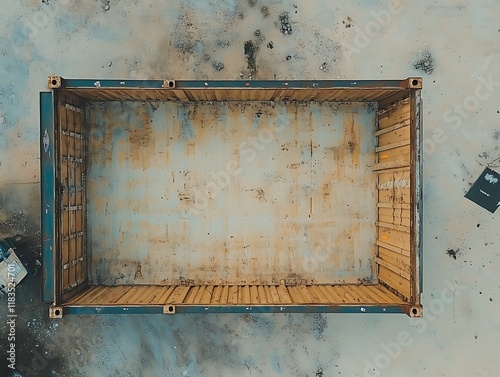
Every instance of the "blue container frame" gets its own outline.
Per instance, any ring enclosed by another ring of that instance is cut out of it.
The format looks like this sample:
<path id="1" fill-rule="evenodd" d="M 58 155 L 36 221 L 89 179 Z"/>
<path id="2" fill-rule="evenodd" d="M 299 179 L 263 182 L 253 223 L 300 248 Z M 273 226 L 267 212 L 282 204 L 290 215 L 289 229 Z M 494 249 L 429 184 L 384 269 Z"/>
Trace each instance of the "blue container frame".
<path id="1" fill-rule="evenodd" d="M 242 80 L 220 81 L 186 80 L 175 80 L 175 89 L 257 88 L 280 89 L 299 89 L 303 88 L 322 89 L 361 89 L 365 88 L 408 89 L 414 102 L 418 109 L 415 120 L 415 129 L 417 141 L 414 151 L 417 164 L 418 181 L 415 192 L 415 198 L 418 202 L 417 210 L 419 231 L 416 251 L 419 259 L 418 284 L 417 283 L 418 304 L 412 303 L 397 305 L 303 305 L 231 305 L 225 306 L 175 305 L 175 314 L 202 313 L 371 313 L 414 314 L 415 306 L 420 306 L 420 296 L 423 291 L 423 250 L 422 233 L 423 166 L 422 162 L 423 106 L 420 94 L 422 78 L 411 77 L 403 80 L 292 80 L 248 81 Z M 56 119 L 57 115 L 57 95 L 59 90 L 70 89 L 163 89 L 168 90 L 173 88 L 164 87 L 168 80 L 137 80 L 81 79 L 65 79 L 59 76 L 49 76 L 49 88 L 52 92 L 40 92 L 40 145 L 41 167 L 41 216 L 42 266 L 42 301 L 58 305 L 59 295 L 57 291 L 58 284 L 56 280 L 57 260 L 55 253 L 57 242 L 56 202 L 57 198 L 56 181 L 58 132 Z M 59 307 L 57 317 L 67 314 L 164 314 L 165 306 L 160 305 L 140 306 L 134 305 L 126 306 L 87 306 L 68 305 Z M 398 100 L 398 95 L 390 98 L 394 102 Z"/>

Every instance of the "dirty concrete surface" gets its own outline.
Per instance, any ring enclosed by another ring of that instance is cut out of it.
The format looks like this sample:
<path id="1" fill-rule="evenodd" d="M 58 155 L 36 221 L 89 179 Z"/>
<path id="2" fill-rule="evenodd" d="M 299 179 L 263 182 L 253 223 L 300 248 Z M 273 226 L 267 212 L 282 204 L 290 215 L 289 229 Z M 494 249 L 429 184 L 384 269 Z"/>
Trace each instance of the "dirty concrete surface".
<path id="1" fill-rule="evenodd" d="M 211 102 L 182 104 L 170 102 L 153 105 L 142 103 L 99 102 L 91 105 L 88 150 L 87 185 L 88 253 L 90 257 L 89 279 L 95 284 L 177 284 L 186 280 L 196 284 L 279 284 L 281 280 L 303 284 L 318 283 L 353 283 L 372 280 L 375 251 L 376 191 L 377 175 L 371 171 L 375 161 L 375 103 L 340 104 L 334 103 Z M 330 247 L 328 252 L 318 244 L 324 240 Z M 252 148 L 250 140 L 257 140 L 262 145 Z M 351 202 L 350 197 L 360 198 Z"/>
<path id="2" fill-rule="evenodd" d="M 352 315 L 254 315 L 98 316 L 66 317 L 58 321 L 47 320 L 47 306 L 40 303 L 38 276 L 26 281 L 18 288 L 17 365 L 23 376 L 409 376 L 497 376 L 500 364 L 497 354 L 499 347 L 499 226 L 498 213 L 491 214 L 463 197 L 485 166 L 500 155 L 500 109 L 499 105 L 500 65 L 498 2 L 464 3 L 456 1 L 344 1 L 333 3 L 323 0 L 304 3 L 285 1 L 173 1 L 162 4 L 152 1 L 104 1 L 34 0 L 4 4 L 1 11 L 0 106 L 0 236 L 21 234 L 32 240 L 35 249 L 39 232 L 39 173 L 38 92 L 46 88 L 46 77 L 50 74 L 81 78 L 286 79 L 385 79 L 422 75 L 424 79 L 424 319 L 410 320 L 404 316 Z M 5 367 L 7 347 L 6 300 L 0 297 L 0 367 Z"/>

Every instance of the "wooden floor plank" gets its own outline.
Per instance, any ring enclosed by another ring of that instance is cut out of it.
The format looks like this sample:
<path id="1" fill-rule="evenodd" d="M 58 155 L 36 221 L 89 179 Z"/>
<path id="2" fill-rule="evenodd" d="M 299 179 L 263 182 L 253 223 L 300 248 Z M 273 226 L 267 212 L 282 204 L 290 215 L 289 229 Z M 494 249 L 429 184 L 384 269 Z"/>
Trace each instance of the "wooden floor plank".
<path id="1" fill-rule="evenodd" d="M 155 286 L 149 286 L 149 287 L 145 289 L 141 296 L 138 300 L 137 304 L 149 303 L 152 298 L 154 298 L 154 294 L 158 292 L 158 289 L 161 287 Z"/>
<path id="2" fill-rule="evenodd" d="M 214 304 L 219 304 L 222 291 L 222 286 L 220 285 L 216 286 L 215 285 L 211 299 L 211 303 Z"/>
<path id="3" fill-rule="evenodd" d="M 131 286 L 130 290 L 125 294 L 118 300 L 117 299 L 116 304 L 133 304 L 134 302 L 133 300 L 141 293 L 142 289 L 142 287 L 138 286 Z"/>
<path id="4" fill-rule="evenodd" d="M 104 304 L 111 304 L 115 302 L 125 294 L 130 288 L 130 286 L 118 286 L 114 287 L 108 287 L 108 291 L 105 295 L 101 296 L 100 301 Z"/>
<path id="5" fill-rule="evenodd" d="M 254 285 L 250 286 L 250 302 L 253 304 L 259 304 L 260 302 L 258 287 Z"/>
<path id="6" fill-rule="evenodd" d="M 382 296 L 389 302 L 399 303 L 403 303 L 406 301 L 404 301 L 399 297 L 393 293 L 386 287 L 380 284 L 374 286 L 374 289 L 376 289 L 378 293 Z"/>
<path id="7" fill-rule="evenodd" d="M 264 304 L 269 304 L 270 302 L 268 296 L 266 292 L 266 288 L 268 289 L 267 284 L 266 286 L 262 285 L 260 285 L 256 288 L 258 289 L 259 299 L 259 303 Z"/>
<path id="8" fill-rule="evenodd" d="M 220 300 L 220 305 L 227 304 L 228 301 L 229 287 L 230 286 L 226 285 L 222 287 L 221 295 Z"/>
<path id="9" fill-rule="evenodd" d="M 81 300 L 86 304 L 91 304 L 91 303 L 96 301 L 99 297 L 108 292 L 108 287 L 104 286 L 97 286 L 92 292 L 92 294 L 88 296 L 86 296 L 85 300 Z"/>
<path id="10" fill-rule="evenodd" d="M 277 288 L 276 286 L 269 286 L 269 290 L 271 294 L 272 298 L 272 302 L 276 304 L 280 304 L 281 302 L 280 297 L 278 293 Z"/>
<path id="11" fill-rule="evenodd" d="M 238 304 L 239 288 L 239 286 L 238 286 L 232 285 L 234 286 L 230 286 L 229 291 L 229 297 L 228 299 L 229 303 L 233 304 L 234 305 Z"/>
<path id="12" fill-rule="evenodd" d="M 289 304 L 293 303 L 292 299 L 290 296 L 289 292 L 286 287 L 287 286 L 282 285 L 278 285 L 280 286 L 277 286 L 277 291 L 280 299 L 280 303 L 285 304 Z"/>
<path id="13" fill-rule="evenodd" d="M 313 299 L 315 303 L 319 303 L 324 304 L 328 303 L 328 301 L 324 295 L 318 290 L 317 286 L 312 285 L 307 287 L 309 296 Z"/>
<path id="14" fill-rule="evenodd" d="M 162 305 L 166 304 L 166 302 L 168 298 L 173 292 L 176 287 L 177 286 L 165 286 L 163 290 L 153 299 L 152 299 L 151 303 L 154 304 Z"/>
<path id="15" fill-rule="evenodd" d="M 198 304 L 200 303 L 204 293 L 206 289 L 206 286 L 202 285 L 204 286 L 200 286 L 198 291 L 194 299 L 193 304 Z"/>
<path id="16" fill-rule="evenodd" d="M 325 291 L 329 293 L 334 303 L 346 303 L 349 301 L 343 297 L 335 287 L 336 286 L 330 285 L 326 285 L 322 287 L 324 287 Z"/>
<path id="17" fill-rule="evenodd" d="M 317 301 L 313 296 L 309 294 L 309 287 L 308 287 L 304 285 L 301 285 L 297 287 L 300 294 L 302 296 L 304 304 L 305 303 L 317 303 Z"/>
<path id="18" fill-rule="evenodd" d="M 210 303 L 214 288 L 214 286 L 206 286 L 206 288 L 202 296 L 200 304 L 208 304 Z"/>
<path id="19" fill-rule="evenodd" d="M 334 296 L 328 291 L 325 285 L 319 285 L 315 287 L 326 297 L 328 303 L 333 304 L 338 302 Z"/>
<path id="20" fill-rule="evenodd" d="M 370 302 L 379 304 L 388 302 L 387 301 L 387 300 L 380 296 L 379 296 L 371 284 L 370 286 L 361 285 L 360 284 L 359 288 L 364 294 L 368 299 Z"/>
<path id="21" fill-rule="evenodd" d="M 85 301 L 86 297 L 92 295 L 94 290 L 97 287 L 93 286 L 90 286 L 88 289 L 82 292 L 69 300 L 66 304 L 71 305 L 76 303 L 80 303 Z"/>
<path id="22" fill-rule="evenodd" d="M 251 299 L 250 294 L 250 287 L 247 285 L 246 285 L 242 287 L 242 295 L 240 303 L 243 304 L 250 304 Z"/>
<path id="23" fill-rule="evenodd" d="M 294 304 L 303 304 L 303 299 L 297 287 L 295 286 L 289 286 L 287 287 L 290 297 L 291 297 Z"/>
<path id="24" fill-rule="evenodd" d="M 184 301 L 185 304 L 193 304 L 196 296 L 200 288 L 200 286 L 195 286 L 191 287 Z"/>
<path id="25" fill-rule="evenodd" d="M 336 285 L 332 287 L 334 291 L 335 291 L 348 303 L 358 303 L 358 300 L 349 293 L 348 289 L 346 289 L 346 287 L 342 285 Z"/>

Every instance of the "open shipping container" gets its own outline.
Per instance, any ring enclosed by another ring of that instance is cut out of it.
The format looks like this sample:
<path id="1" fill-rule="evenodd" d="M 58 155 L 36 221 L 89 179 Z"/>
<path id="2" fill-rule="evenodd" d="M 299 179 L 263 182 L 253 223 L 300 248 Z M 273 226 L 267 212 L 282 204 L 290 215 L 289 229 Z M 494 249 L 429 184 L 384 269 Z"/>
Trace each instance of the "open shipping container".
<path id="1" fill-rule="evenodd" d="M 368 81 L 317 80 L 305 81 L 261 81 L 105 80 L 71 79 L 49 76 L 49 91 L 40 95 L 41 129 L 43 301 L 52 303 L 49 316 L 57 318 L 67 314 L 124 313 L 247 313 L 266 312 L 404 313 L 415 318 L 422 315 L 421 152 L 422 129 L 421 78 Z"/>

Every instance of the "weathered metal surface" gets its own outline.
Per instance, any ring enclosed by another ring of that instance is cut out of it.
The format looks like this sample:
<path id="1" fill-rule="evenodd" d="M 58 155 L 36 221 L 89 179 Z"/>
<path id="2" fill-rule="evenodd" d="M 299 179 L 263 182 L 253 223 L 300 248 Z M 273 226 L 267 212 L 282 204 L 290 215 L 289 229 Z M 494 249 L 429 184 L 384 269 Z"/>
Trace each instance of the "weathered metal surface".
<path id="1" fill-rule="evenodd" d="M 56 80 L 49 80 L 49 87 L 62 87 L 67 92 L 71 92 L 89 100 L 179 101 L 183 102 L 196 101 L 227 101 L 238 100 L 281 101 L 361 101 L 365 102 L 376 101 L 386 104 L 395 102 L 409 95 L 409 88 L 416 87 L 412 83 L 417 82 L 421 87 L 421 78 L 411 78 L 404 80 L 298 80 L 264 81 L 209 81 L 171 80 L 115 80 L 63 79 L 57 76 Z"/>
<path id="2" fill-rule="evenodd" d="M 340 283 L 372 280 L 376 211 L 376 175 L 372 171 L 374 152 L 375 113 L 373 104 L 295 103 L 128 103 L 109 102 L 91 104 L 88 180 L 88 219 L 91 254 L 90 277 L 93 283 L 104 284 L 237 283 L 241 284 L 274 283 Z"/>
<path id="3" fill-rule="evenodd" d="M 54 256 L 56 243 L 55 226 L 55 164 L 56 160 L 54 144 L 55 139 L 54 122 L 54 104 L 53 93 L 43 91 L 40 95 L 40 145 L 41 167 L 41 203 L 42 255 L 43 259 L 42 268 L 42 300 L 46 302 L 54 302 L 55 296 L 54 292 L 55 264 Z"/>
<path id="4" fill-rule="evenodd" d="M 381 306 L 361 305 L 330 305 L 326 306 L 322 305 L 300 305 L 278 306 L 251 306 L 247 305 L 237 306 L 200 306 L 176 306 L 174 311 L 178 314 L 229 313 L 233 314 L 244 313 L 250 314 L 277 313 L 349 313 L 353 314 L 357 313 L 388 314 L 403 314 L 408 312 L 407 305 L 385 305 Z M 64 315 L 75 314 L 81 315 L 98 314 L 164 314 L 163 306 L 66 306 L 62 308 Z"/>
<path id="5" fill-rule="evenodd" d="M 232 87 L 277 88 L 281 87 L 292 88 L 313 88 L 317 89 L 326 88 L 387 88 L 398 89 L 402 88 L 407 89 L 409 80 L 415 79 L 422 80 L 419 78 L 411 78 L 403 80 L 278 80 L 252 80 L 248 81 L 242 80 L 225 80 L 221 81 L 213 80 L 175 80 L 175 87 L 188 89 L 193 88 L 218 87 Z M 61 78 L 62 88 L 73 88 L 77 89 L 84 88 L 164 88 L 164 80 L 134 80 L 86 79 L 65 79 Z"/>

